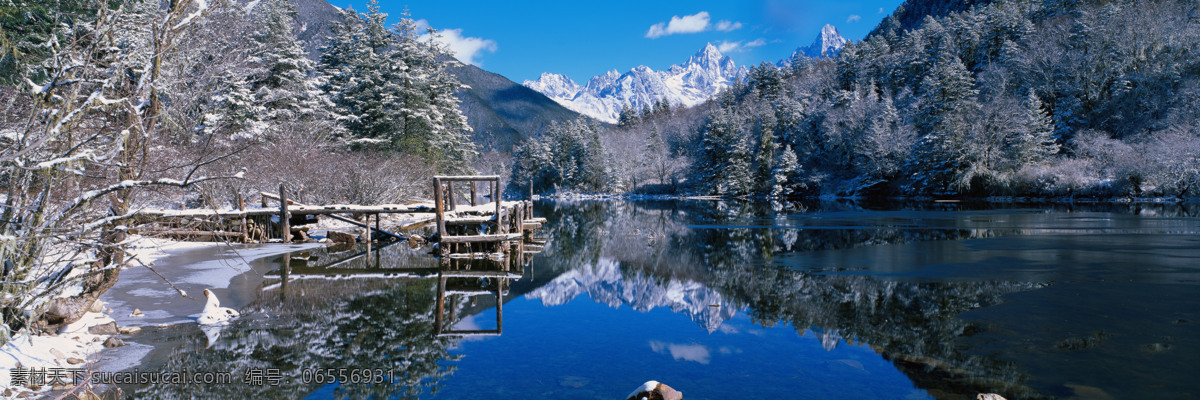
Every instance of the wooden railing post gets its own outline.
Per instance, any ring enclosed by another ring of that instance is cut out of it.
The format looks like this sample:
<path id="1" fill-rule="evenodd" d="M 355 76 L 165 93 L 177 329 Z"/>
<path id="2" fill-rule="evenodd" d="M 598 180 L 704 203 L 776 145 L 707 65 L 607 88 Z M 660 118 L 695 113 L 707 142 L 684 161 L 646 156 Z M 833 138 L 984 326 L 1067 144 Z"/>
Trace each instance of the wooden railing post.
<path id="1" fill-rule="evenodd" d="M 471 206 L 477 206 L 477 195 L 476 182 L 474 181 L 469 182 L 470 194 L 470 202 Z"/>
<path id="2" fill-rule="evenodd" d="M 282 182 L 279 189 L 280 197 L 280 235 L 284 243 L 291 243 L 290 224 L 289 219 L 287 195 L 285 186 Z"/>
<path id="3" fill-rule="evenodd" d="M 454 194 L 454 181 L 447 182 L 447 194 L 448 200 L 447 209 L 451 211 L 455 211 L 455 206 L 456 200 Z"/>
<path id="4" fill-rule="evenodd" d="M 437 233 L 440 238 L 444 238 L 446 234 L 442 192 L 441 189 L 441 179 L 437 177 L 434 177 L 433 182 L 433 188 L 434 190 L 433 195 L 435 202 L 435 209 L 437 228 Z"/>
<path id="5" fill-rule="evenodd" d="M 493 186 L 492 194 L 493 200 L 495 203 L 495 213 L 497 228 L 497 234 L 506 233 L 502 221 L 502 216 L 501 212 L 502 210 L 500 194 L 500 183 L 499 178 L 494 178 L 492 186 Z"/>

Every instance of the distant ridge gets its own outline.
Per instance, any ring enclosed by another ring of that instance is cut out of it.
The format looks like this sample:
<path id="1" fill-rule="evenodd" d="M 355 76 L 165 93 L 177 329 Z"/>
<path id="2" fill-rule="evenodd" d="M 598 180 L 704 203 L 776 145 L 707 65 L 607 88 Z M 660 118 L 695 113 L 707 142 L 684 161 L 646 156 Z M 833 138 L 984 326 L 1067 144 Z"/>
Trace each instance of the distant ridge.
<path id="1" fill-rule="evenodd" d="M 615 69 L 589 79 L 586 85 L 579 85 L 566 76 L 553 73 L 543 73 L 537 80 L 525 81 L 524 85 L 545 95 L 569 109 L 605 122 L 616 123 L 621 109 L 628 106 L 638 110 L 663 99 L 674 106 L 692 106 L 705 101 L 745 75 L 746 69 L 737 65 L 710 43 L 689 58 L 687 62 L 672 66 L 664 71 L 655 71 L 646 66 L 638 66 L 622 74 Z"/>

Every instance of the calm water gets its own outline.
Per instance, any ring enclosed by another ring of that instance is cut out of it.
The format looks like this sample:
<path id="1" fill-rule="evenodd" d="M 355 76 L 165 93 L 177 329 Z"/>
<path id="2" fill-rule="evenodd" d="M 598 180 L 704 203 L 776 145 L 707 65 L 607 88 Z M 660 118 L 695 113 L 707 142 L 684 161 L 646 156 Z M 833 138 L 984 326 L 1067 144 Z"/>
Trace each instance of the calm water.
<path id="1" fill-rule="evenodd" d="M 439 263 L 422 250 L 396 244 L 369 258 L 319 249 L 261 260 L 230 289 L 245 317 L 219 332 L 204 332 L 192 324 L 146 329 L 132 340 L 157 346 L 140 369 L 229 371 L 240 380 L 247 371 L 275 368 L 282 378 L 278 385 L 160 385 L 124 388 L 140 398 L 210 397 L 225 398 L 619 399 L 646 380 L 657 379 L 682 391 L 687 399 L 823 398 L 830 399 L 973 399 L 977 392 L 997 392 L 1008 398 L 1196 399 L 1195 370 L 1200 367 L 1200 220 L 1196 206 L 1119 206 L 977 209 L 962 204 L 871 207 L 832 203 L 755 205 L 731 202 L 680 201 L 676 202 L 543 202 L 534 212 L 550 221 L 538 235 L 549 239 L 540 253 L 524 259 Z M 376 368 L 390 371 L 389 384 L 311 383 L 320 368 Z"/>

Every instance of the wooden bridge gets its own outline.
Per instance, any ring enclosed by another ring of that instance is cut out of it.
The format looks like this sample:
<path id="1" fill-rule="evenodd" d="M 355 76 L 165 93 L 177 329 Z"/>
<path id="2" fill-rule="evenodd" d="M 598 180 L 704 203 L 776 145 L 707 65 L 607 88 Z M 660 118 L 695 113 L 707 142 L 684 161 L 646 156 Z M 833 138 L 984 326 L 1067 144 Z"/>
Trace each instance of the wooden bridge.
<path id="1" fill-rule="evenodd" d="M 530 200 L 505 201 L 501 199 L 500 176 L 435 176 L 432 180 L 432 202 L 415 202 L 403 204 L 356 205 L 341 204 L 325 205 L 306 205 L 288 199 L 286 187 L 281 184 L 278 195 L 262 192 L 262 208 L 247 209 L 241 200 L 237 209 L 224 210 L 204 209 L 167 210 L 144 210 L 135 218 L 144 225 L 135 232 L 146 235 L 159 235 L 188 240 L 228 240 L 248 243 L 271 241 L 289 242 L 307 239 L 306 230 L 296 226 L 316 222 L 319 216 L 326 216 L 366 229 L 365 238 L 369 248 L 371 239 L 377 236 L 386 236 L 399 240 L 408 239 L 412 234 L 401 233 L 435 224 L 436 232 L 427 239 L 438 244 L 442 255 L 457 253 L 496 252 L 502 242 L 517 239 L 541 226 L 545 219 L 532 217 L 532 204 Z M 480 203 L 480 184 L 486 184 L 489 203 Z M 391 230 L 382 229 L 381 217 L 389 214 Z M 467 197 L 455 196 L 455 188 L 467 189 L 459 192 Z M 271 202 L 278 203 L 278 207 L 270 207 Z"/>

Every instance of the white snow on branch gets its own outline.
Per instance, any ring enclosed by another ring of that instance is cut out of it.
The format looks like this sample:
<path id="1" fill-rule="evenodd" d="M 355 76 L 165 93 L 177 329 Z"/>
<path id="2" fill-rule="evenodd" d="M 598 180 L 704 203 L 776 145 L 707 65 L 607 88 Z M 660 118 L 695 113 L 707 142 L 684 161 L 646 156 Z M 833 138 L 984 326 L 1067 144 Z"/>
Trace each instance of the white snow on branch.
<path id="1" fill-rule="evenodd" d="M 191 14 L 187 16 L 172 28 L 172 30 L 178 30 L 186 25 L 191 23 L 191 21 L 203 14 L 207 9 L 208 5 L 206 0 L 196 0 L 197 10 Z"/>
<path id="2" fill-rule="evenodd" d="M 72 156 L 62 157 L 39 163 L 34 166 L 35 169 L 50 169 L 55 167 L 58 165 L 68 163 L 82 159 L 86 159 L 91 160 L 92 153 L 89 151 L 84 151 L 79 154 Z"/>

